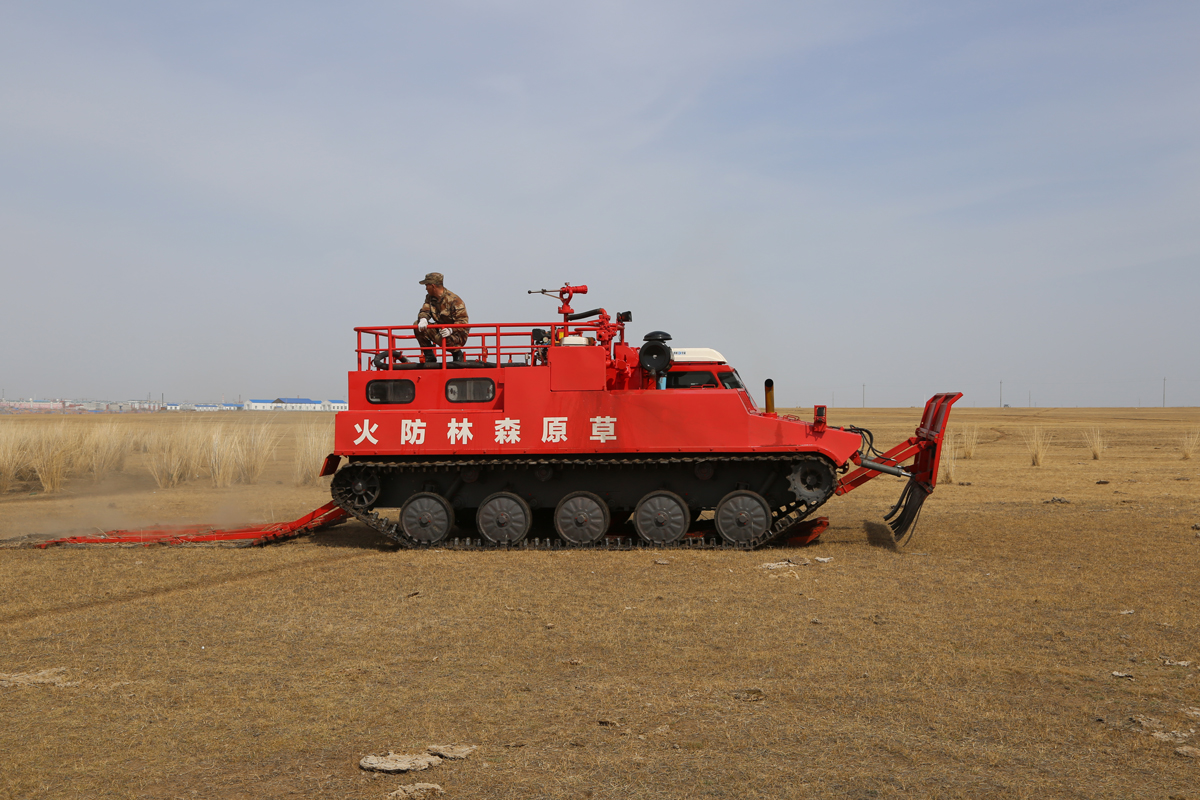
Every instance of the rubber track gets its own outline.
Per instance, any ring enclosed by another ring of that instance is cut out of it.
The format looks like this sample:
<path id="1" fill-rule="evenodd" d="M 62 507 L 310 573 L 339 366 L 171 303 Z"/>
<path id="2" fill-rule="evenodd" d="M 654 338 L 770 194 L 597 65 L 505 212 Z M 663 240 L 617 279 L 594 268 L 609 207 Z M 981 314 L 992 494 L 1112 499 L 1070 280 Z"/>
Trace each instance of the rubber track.
<path id="1" fill-rule="evenodd" d="M 621 550 L 717 549 L 751 551 L 764 547 L 783 537 L 789 529 L 809 516 L 833 495 L 832 489 L 818 502 L 808 505 L 798 500 L 772 510 L 772 526 L 760 537 L 744 543 L 728 543 L 719 536 L 685 537 L 672 544 L 650 543 L 638 537 L 603 536 L 591 544 L 574 544 L 557 537 L 525 539 L 516 544 L 496 544 L 481 538 L 454 538 L 435 543 L 418 542 L 407 537 L 397 523 L 352 503 L 349 488 L 353 473 L 367 469 L 377 469 L 383 472 L 417 472 L 468 467 L 507 468 L 525 468 L 543 466 L 599 468 L 651 467 L 695 463 L 772 462 L 794 466 L 805 461 L 818 461 L 837 473 L 836 468 L 826 458 L 811 455 L 782 454 L 765 456 L 687 457 L 609 459 L 556 458 L 552 459 L 470 459 L 466 460 L 353 462 L 335 473 L 331 486 L 333 500 L 355 518 L 401 546 L 412 549 L 492 550 Z"/>

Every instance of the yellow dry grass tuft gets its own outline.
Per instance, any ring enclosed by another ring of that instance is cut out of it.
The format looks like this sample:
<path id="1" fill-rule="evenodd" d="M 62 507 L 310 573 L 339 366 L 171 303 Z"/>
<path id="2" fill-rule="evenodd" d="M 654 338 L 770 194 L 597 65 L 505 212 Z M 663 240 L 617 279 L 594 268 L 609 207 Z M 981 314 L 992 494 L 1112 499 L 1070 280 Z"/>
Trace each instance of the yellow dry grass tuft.
<path id="1" fill-rule="evenodd" d="M 296 486 L 314 485 L 319 482 L 319 474 L 324 458 L 333 451 L 334 437 L 334 429 L 332 421 L 327 422 L 311 422 L 304 425 L 295 434 L 295 453 L 293 463 L 293 481 Z"/>
<path id="2" fill-rule="evenodd" d="M 1086 444 L 1092 455 L 1092 460 L 1100 460 L 1101 456 L 1107 445 L 1103 432 L 1100 428 L 1096 427 L 1085 430 L 1083 435 Z"/>
<path id="3" fill-rule="evenodd" d="M 244 431 L 240 463 L 240 478 L 243 483 L 256 484 L 269 463 L 273 458 L 281 437 L 281 433 L 271 420 L 254 424 Z"/>
<path id="4" fill-rule="evenodd" d="M 83 433 L 77 428 L 64 421 L 42 426 L 29 440 L 29 462 L 44 492 L 50 494 L 62 491 L 65 481 L 82 456 Z"/>
<path id="5" fill-rule="evenodd" d="M 150 475 L 159 489 L 203 482 L 222 489 L 238 484 L 258 484 L 274 459 L 285 459 L 298 487 L 320 485 L 316 475 L 323 457 L 332 449 L 332 416 L 324 415 L 282 422 L 275 417 L 265 419 L 260 415 L 156 415 L 106 416 L 0 417 L 0 493 L 8 493 L 30 482 L 48 492 L 61 492 L 69 480 L 87 477 L 95 484 L 131 465 L 138 472 Z"/>
<path id="6" fill-rule="evenodd" d="M 125 427 L 114 422 L 106 421 L 95 425 L 81 435 L 80 448 L 80 460 L 95 483 L 108 474 L 122 471 L 129 448 L 129 436 Z"/>
<path id="7" fill-rule="evenodd" d="M 1054 436 L 1037 425 L 1029 430 L 1020 432 L 1031 460 L 1031 465 L 1037 467 L 1042 466 L 1049 448 Z"/>
<path id="8" fill-rule="evenodd" d="M 190 419 L 171 429 L 158 431 L 154 437 L 147 437 L 142 441 L 149 451 L 145 464 L 160 488 L 170 488 L 189 481 L 208 477 L 214 487 L 225 488 L 241 479 L 244 469 L 246 432 L 242 427 L 221 421 Z"/>
<path id="9" fill-rule="evenodd" d="M 963 426 L 959 431 L 960 441 L 960 455 L 965 460 L 970 460 L 974 458 L 979 438 L 979 430 L 977 425 Z"/>
<path id="10" fill-rule="evenodd" d="M 941 479 L 952 484 L 957 482 L 957 461 L 959 453 L 958 446 L 959 434 L 952 433 L 944 437 L 940 463 Z"/>
<path id="11" fill-rule="evenodd" d="M 129 452 L 134 453 L 146 453 L 150 452 L 159 433 L 157 428 L 139 426 L 128 433 Z"/>
<path id="12" fill-rule="evenodd" d="M 180 436 L 180 431 L 162 431 L 155 437 L 145 462 L 147 468 L 159 489 L 172 488 L 186 479 L 188 465 L 190 460 L 186 452 L 185 437 Z"/>
<path id="13" fill-rule="evenodd" d="M 220 423 L 199 419 L 189 420 L 182 430 L 180 443 L 185 464 L 185 480 L 200 479 L 208 469 L 210 452 L 209 445 L 213 430 L 221 428 Z"/>
<path id="14" fill-rule="evenodd" d="M 14 483 L 22 478 L 29 465 L 29 439 L 28 432 L 9 421 L 5 421 L 0 426 L 0 493 L 9 492 Z"/>
<path id="15" fill-rule="evenodd" d="M 1182 436 L 1181 443 L 1181 456 L 1182 460 L 1190 460 L 1193 456 L 1200 445 L 1200 430 L 1194 430 Z"/>
<path id="16" fill-rule="evenodd" d="M 217 488 L 224 488 L 233 484 L 239 476 L 245 437 L 243 432 L 229 425 L 217 424 L 212 427 L 207 435 L 207 461 L 212 485 Z"/>

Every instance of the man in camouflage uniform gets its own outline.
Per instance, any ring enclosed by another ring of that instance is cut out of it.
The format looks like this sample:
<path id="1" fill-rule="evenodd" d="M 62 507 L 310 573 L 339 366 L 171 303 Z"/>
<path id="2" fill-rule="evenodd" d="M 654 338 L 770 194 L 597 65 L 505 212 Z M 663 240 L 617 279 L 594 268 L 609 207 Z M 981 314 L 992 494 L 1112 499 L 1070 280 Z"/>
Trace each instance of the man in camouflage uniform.
<path id="1" fill-rule="evenodd" d="M 416 337 L 423 348 L 432 348 L 443 343 L 451 350 L 455 361 L 464 361 L 461 348 L 467 340 L 469 328 L 449 328 L 444 325 L 466 325 L 469 321 L 465 304 L 459 296 L 443 287 L 443 274 L 431 271 L 419 282 L 426 286 L 427 295 L 418 315 Z M 424 361 L 431 362 L 438 360 L 434 349 L 423 349 Z"/>

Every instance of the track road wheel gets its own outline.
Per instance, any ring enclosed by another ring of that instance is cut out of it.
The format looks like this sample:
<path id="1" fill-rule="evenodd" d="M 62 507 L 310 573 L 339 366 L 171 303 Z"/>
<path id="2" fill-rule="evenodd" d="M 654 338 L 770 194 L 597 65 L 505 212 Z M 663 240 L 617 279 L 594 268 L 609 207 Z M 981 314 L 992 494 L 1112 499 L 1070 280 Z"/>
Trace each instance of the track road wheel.
<path id="1" fill-rule="evenodd" d="M 532 513 L 527 502 L 517 495 L 509 492 L 497 492 L 484 499 L 476 512 L 476 528 L 485 539 L 496 544 L 514 544 L 523 540 L 531 528 L 532 520 Z"/>
<path id="2" fill-rule="evenodd" d="M 685 535 L 690 527 L 691 515 L 688 505 L 679 495 L 665 490 L 652 491 L 642 498 L 635 510 L 633 516 L 635 527 L 642 539 L 651 544 L 669 544 L 677 541 Z"/>
<path id="3" fill-rule="evenodd" d="M 726 495 L 716 507 L 715 520 L 717 530 L 725 541 L 731 544 L 745 544 L 766 533 L 770 526 L 772 517 L 770 508 L 762 496 L 754 492 L 745 490 L 737 490 Z"/>
<path id="4" fill-rule="evenodd" d="M 399 523 L 404 534 L 412 541 L 424 544 L 436 544 L 446 539 L 454 523 L 454 512 L 448 501 L 438 494 L 426 492 L 413 494 L 401 508 Z"/>
<path id="5" fill-rule="evenodd" d="M 378 499 L 380 492 L 380 478 L 375 472 L 363 470 L 358 476 L 353 478 L 350 484 L 350 503 L 359 509 L 370 509 Z"/>
<path id="6" fill-rule="evenodd" d="M 577 491 L 566 495 L 558 504 L 554 513 L 554 521 L 555 529 L 564 540 L 574 544 L 589 544 L 595 542 L 607 532 L 610 524 L 610 512 L 604 500 L 592 492 Z"/>

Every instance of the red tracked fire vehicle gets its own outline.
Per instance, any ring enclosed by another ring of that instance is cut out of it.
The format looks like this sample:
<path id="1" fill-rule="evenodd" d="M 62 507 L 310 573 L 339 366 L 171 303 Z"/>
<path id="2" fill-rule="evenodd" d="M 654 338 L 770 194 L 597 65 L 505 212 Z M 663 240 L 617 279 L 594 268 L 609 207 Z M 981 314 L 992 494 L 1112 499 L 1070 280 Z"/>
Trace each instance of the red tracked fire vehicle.
<path id="1" fill-rule="evenodd" d="M 334 525 L 353 515 L 406 547 L 434 546 L 455 534 L 458 545 L 528 546 L 535 521 L 555 538 L 533 540 L 534 546 L 627 546 L 629 524 L 644 543 L 657 546 L 711 544 L 750 549 L 780 541 L 811 542 L 824 527 L 812 514 L 828 500 L 884 473 L 909 478 L 899 500 L 886 516 L 898 540 L 910 531 L 923 503 L 936 484 L 943 433 L 958 392 L 930 398 L 914 435 L 883 454 L 875 449 L 869 430 L 827 426 L 824 406 L 815 406 L 812 422 L 774 412 L 771 380 L 766 381 L 766 408 L 757 407 L 737 373 L 715 349 L 671 348 L 666 332 L 651 331 L 637 348 L 625 342 L 626 311 L 613 320 L 603 308 L 575 314 L 569 302 L 587 286 L 558 289 L 561 322 L 472 325 L 462 350 L 421 350 L 412 325 L 358 329 L 357 368 L 349 373 L 349 411 L 337 414 L 335 452 L 326 459 L 322 474 L 332 474 L 332 502 L 294 521 L 227 529 L 187 526 L 71 536 L 36 545 L 241 543 L 255 545 L 274 543 Z"/>
<path id="2" fill-rule="evenodd" d="M 883 473 L 907 477 L 909 483 L 888 516 L 897 539 L 906 534 L 936 482 L 942 438 L 951 406 L 962 394 L 938 394 L 929 401 L 915 435 L 886 453 L 876 451 L 868 430 L 827 426 L 824 406 L 816 406 L 812 422 L 774 412 L 771 382 L 766 383 L 766 407 L 758 408 L 737 373 L 715 349 L 673 348 L 666 332 L 649 332 L 637 348 L 625 341 L 629 311 L 612 318 L 603 308 L 575 314 L 569 303 L 588 287 L 567 285 L 557 291 L 562 319 L 556 322 L 469 325 L 469 337 L 461 350 L 421 350 L 412 326 L 357 328 L 357 368 L 349 373 L 349 411 L 337 413 L 335 449 L 322 474 L 333 474 L 333 503 L 404 546 L 431 546 L 462 535 L 499 547 L 523 543 L 536 525 L 565 545 L 595 545 L 632 527 L 644 542 L 661 546 L 694 541 L 713 529 L 726 545 L 751 549 L 791 537 L 822 503 Z"/>

